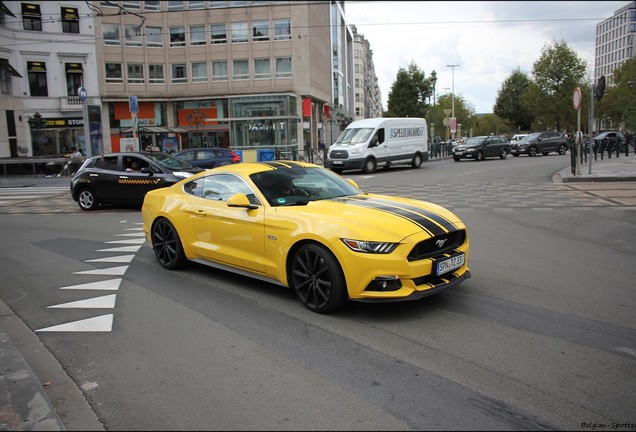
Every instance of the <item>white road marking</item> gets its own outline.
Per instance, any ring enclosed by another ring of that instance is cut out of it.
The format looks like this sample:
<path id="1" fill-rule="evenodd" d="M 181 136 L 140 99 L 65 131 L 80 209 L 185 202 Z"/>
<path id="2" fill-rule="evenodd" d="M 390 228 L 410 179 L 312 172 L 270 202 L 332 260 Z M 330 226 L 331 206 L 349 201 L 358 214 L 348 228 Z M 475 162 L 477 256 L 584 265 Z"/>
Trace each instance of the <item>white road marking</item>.
<path id="1" fill-rule="evenodd" d="M 87 299 L 61 304 L 50 306 L 47 308 L 80 308 L 89 309 L 93 308 L 106 309 L 111 309 L 115 307 L 116 294 L 111 294 L 109 295 L 103 296 Z"/>
<path id="2" fill-rule="evenodd" d="M 122 279 L 118 278 L 119 279 L 113 279 L 102 281 L 68 286 L 59 288 L 61 289 L 70 290 L 118 290 Z"/>
<path id="3" fill-rule="evenodd" d="M 83 320 L 76 321 L 64 324 L 58 325 L 36 330 L 36 332 L 45 332 L 49 331 L 64 332 L 109 332 L 112 330 L 113 314 L 109 314 Z"/>

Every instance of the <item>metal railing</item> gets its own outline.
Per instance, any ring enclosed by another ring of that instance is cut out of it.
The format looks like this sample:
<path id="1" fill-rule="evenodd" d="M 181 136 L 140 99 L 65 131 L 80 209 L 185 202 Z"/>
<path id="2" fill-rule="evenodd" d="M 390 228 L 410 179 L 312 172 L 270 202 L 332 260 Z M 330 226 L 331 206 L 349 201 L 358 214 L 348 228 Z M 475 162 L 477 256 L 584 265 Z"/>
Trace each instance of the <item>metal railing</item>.
<path id="1" fill-rule="evenodd" d="M 5 177 L 10 175 L 23 176 L 31 175 L 35 177 L 71 177 L 85 159 L 81 158 L 55 158 L 39 157 L 27 158 L 21 157 L 19 158 L 6 158 L 0 159 L 0 165 L 2 165 L 2 172 Z"/>

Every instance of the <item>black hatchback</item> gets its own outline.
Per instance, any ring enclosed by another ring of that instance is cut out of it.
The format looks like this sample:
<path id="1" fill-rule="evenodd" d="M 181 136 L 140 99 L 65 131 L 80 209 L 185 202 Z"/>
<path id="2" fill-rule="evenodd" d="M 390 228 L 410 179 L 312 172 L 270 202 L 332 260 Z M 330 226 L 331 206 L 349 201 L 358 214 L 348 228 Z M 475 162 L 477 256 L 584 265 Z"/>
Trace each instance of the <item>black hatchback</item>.
<path id="1" fill-rule="evenodd" d="M 100 204 L 142 205 L 145 194 L 150 190 L 169 186 L 189 176 L 203 170 L 166 153 L 160 152 L 121 152 L 87 158 L 72 178 L 70 186 L 72 198 L 76 201 L 82 210 L 93 210 L 98 208 Z"/>
<path id="2" fill-rule="evenodd" d="M 509 146 L 508 142 L 504 137 L 492 135 L 490 136 L 481 136 L 470 138 L 465 143 L 456 145 L 452 149 L 452 156 L 455 161 L 459 161 L 464 158 L 479 161 L 489 157 L 498 157 L 501 159 L 505 159 L 509 152 Z"/>

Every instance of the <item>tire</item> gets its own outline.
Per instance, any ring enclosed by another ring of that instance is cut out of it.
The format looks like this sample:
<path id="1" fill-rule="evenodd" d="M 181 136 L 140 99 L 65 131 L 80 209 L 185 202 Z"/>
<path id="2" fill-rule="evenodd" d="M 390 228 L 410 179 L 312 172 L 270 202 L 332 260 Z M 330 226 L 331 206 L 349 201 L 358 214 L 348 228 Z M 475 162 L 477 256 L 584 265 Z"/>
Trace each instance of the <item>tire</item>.
<path id="1" fill-rule="evenodd" d="M 508 155 L 508 153 L 506 149 L 503 149 L 499 157 L 501 158 L 499 159 L 506 159 Z"/>
<path id="2" fill-rule="evenodd" d="M 77 202 L 81 210 L 88 211 L 96 210 L 99 205 L 99 202 L 96 196 L 92 190 L 88 188 L 85 188 L 79 191 Z"/>
<path id="3" fill-rule="evenodd" d="M 416 168 L 416 169 L 420 167 L 422 163 L 422 157 L 418 152 L 413 158 L 412 162 L 411 163 L 412 168 Z"/>
<path id="4" fill-rule="evenodd" d="M 519 154 L 515 154 L 517 153 L 513 154 L 513 157 L 518 157 L 521 155 Z"/>
<path id="5" fill-rule="evenodd" d="M 558 149 L 558 154 L 561 155 L 565 155 L 567 151 L 567 146 L 565 145 L 561 145 Z"/>
<path id="6" fill-rule="evenodd" d="M 482 151 L 477 151 L 477 153 L 475 155 L 475 161 L 479 161 L 484 159 L 484 156 Z"/>
<path id="7" fill-rule="evenodd" d="M 156 220 L 153 225 L 151 235 L 153 249 L 156 257 L 162 267 L 171 270 L 179 268 L 185 264 L 186 260 L 185 254 L 182 246 L 181 241 L 176 229 L 170 221 L 164 218 Z"/>
<path id="8" fill-rule="evenodd" d="M 458 157 L 453 157 L 454 161 L 458 162 L 459 160 L 460 162 L 460 158 Z"/>
<path id="9" fill-rule="evenodd" d="M 342 169 L 338 169 L 332 168 L 331 170 L 335 173 L 340 175 L 340 173 L 341 175 L 343 171 Z"/>
<path id="10" fill-rule="evenodd" d="M 323 246 L 311 243 L 303 245 L 296 251 L 291 259 L 288 274 L 288 279 L 291 287 L 307 309 L 319 313 L 327 313 L 342 307 L 347 299 L 347 292 L 345 280 L 340 266 L 334 255 Z"/>
<path id="11" fill-rule="evenodd" d="M 368 158 L 365 162 L 362 169 L 363 173 L 368 174 L 375 172 L 377 165 L 375 159 L 371 158 Z"/>
<path id="12" fill-rule="evenodd" d="M 537 148 L 533 146 L 531 146 L 528 150 L 528 156 L 533 157 L 537 156 Z"/>
<path id="13" fill-rule="evenodd" d="M 544 156 L 546 156 L 550 153 L 548 152 L 542 152 L 543 157 Z"/>

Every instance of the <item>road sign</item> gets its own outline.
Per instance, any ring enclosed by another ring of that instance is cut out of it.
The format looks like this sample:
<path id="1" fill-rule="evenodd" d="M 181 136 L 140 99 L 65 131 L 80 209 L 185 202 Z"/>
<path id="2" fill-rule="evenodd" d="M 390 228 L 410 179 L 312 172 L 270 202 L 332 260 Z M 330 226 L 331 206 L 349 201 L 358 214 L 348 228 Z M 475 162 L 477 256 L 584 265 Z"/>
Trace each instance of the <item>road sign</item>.
<path id="1" fill-rule="evenodd" d="M 139 112 L 138 99 L 138 97 L 136 96 L 130 96 L 129 101 L 129 108 L 131 113 L 136 114 Z"/>
<path id="2" fill-rule="evenodd" d="M 578 86 L 574 89 L 573 96 L 573 106 L 575 110 L 580 110 L 581 104 L 581 90 Z"/>
<path id="3" fill-rule="evenodd" d="M 78 95 L 81 101 L 84 102 L 86 101 L 87 97 L 87 92 L 85 88 L 83 87 L 79 87 L 78 90 Z"/>
<path id="4" fill-rule="evenodd" d="M 451 112 L 452 112 L 451 109 L 444 109 L 444 112 L 447 117 L 450 116 Z"/>

